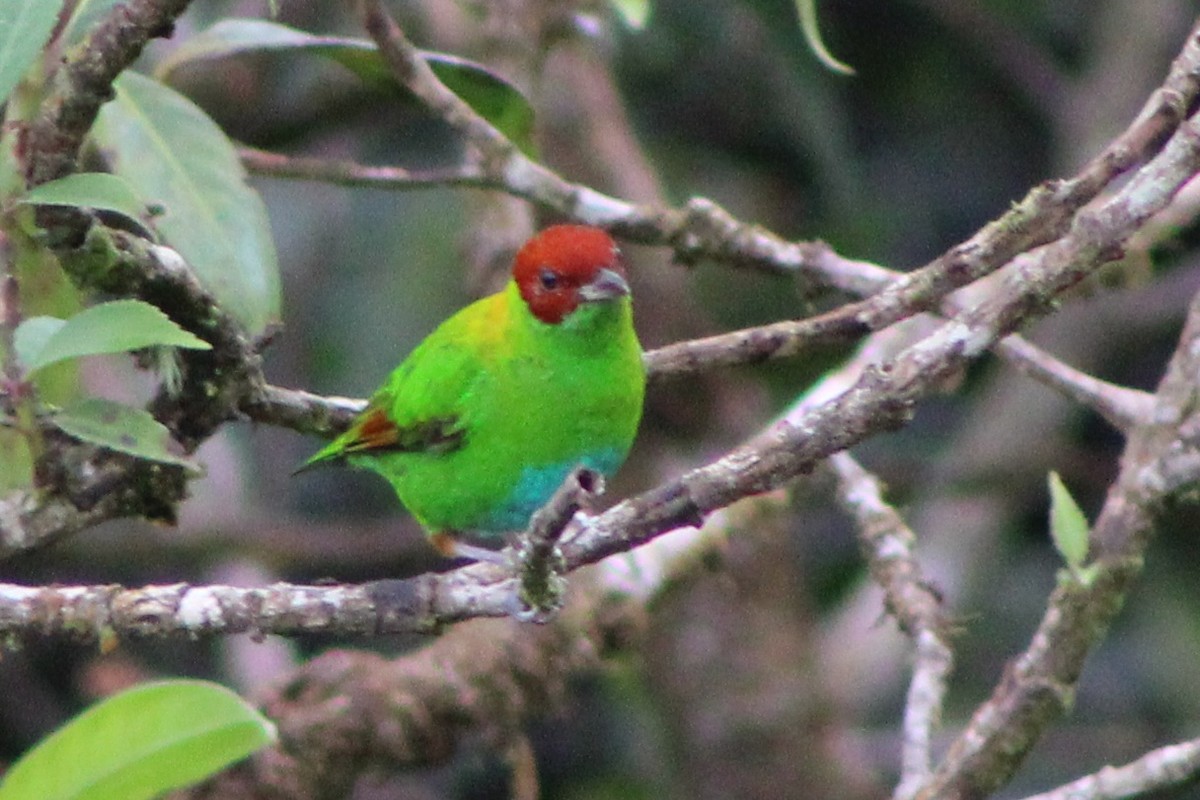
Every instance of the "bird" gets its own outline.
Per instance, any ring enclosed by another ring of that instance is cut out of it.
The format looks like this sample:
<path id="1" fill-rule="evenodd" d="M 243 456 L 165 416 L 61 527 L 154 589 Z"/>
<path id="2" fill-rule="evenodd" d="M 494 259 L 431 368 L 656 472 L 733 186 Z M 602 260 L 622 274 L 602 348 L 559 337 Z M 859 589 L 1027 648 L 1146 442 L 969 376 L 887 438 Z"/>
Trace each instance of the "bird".
<path id="1" fill-rule="evenodd" d="M 536 233 L 517 251 L 509 279 L 501 291 L 476 301 L 446 319 L 399 364 L 345 431 L 311 456 L 296 472 L 324 463 L 342 462 L 377 473 L 390 483 L 401 502 L 423 527 L 432 546 L 444 556 L 501 562 L 494 549 L 470 545 L 464 538 L 502 547 L 507 533 L 523 530 L 536 510 L 546 503 L 571 472 L 580 466 L 610 478 L 626 460 L 641 419 L 646 379 L 641 347 L 633 325 L 630 289 L 620 250 L 607 231 L 588 225 L 558 224 Z"/>

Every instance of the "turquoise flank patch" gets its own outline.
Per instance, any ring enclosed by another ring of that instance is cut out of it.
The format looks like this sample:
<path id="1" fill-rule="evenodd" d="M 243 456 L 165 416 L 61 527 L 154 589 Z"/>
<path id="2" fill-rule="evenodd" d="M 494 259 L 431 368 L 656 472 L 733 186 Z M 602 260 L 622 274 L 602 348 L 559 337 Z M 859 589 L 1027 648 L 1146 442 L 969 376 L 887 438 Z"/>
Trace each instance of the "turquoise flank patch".
<path id="1" fill-rule="evenodd" d="M 516 486 L 506 501 L 474 527 L 481 531 L 502 532 L 524 530 L 534 512 L 547 502 L 572 469 L 581 464 L 608 477 L 614 473 L 623 461 L 624 454 L 616 450 L 608 449 L 591 455 L 554 465 L 525 468 Z"/>

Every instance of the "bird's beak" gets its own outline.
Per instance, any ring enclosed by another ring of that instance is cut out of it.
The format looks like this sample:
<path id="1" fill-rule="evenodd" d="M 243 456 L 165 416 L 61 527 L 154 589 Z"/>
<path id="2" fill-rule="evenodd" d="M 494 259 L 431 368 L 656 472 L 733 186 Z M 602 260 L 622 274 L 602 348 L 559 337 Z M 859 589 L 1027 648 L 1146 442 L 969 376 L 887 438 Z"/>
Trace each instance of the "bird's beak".
<path id="1" fill-rule="evenodd" d="M 579 297 L 585 302 L 598 302 L 610 300 L 630 293 L 629 284 L 623 276 L 613 269 L 605 268 L 599 271 L 593 280 L 578 289 Z"/>

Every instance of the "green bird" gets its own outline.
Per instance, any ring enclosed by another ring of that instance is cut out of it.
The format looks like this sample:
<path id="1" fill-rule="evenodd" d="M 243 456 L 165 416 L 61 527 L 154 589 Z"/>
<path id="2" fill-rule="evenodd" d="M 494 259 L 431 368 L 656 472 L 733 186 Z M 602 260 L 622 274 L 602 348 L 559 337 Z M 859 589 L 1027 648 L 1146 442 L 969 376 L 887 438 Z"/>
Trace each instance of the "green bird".
<path id="1" fill-rule="evenodd" d="M 460 542 L 461 535 L 475 533 L 482 542 L 503 543 L 503 533 L 523 529 L 574 468 L 581 465 L 609 477 L 623 464 L 636 434 L 642 411 L 645 381 L 641 347 L 634 331 L 629 288 L 617 246 L 608 233 L 590 226 L 556 225 L 536 234 L 517 252 L 510 280 L 501 291 L 465 307 L 438 326 L 392 373 L 347 430 L 311 457 L 300 469 L 324 462 L 340 461 L 381 474 L 426 531 L 433 546 L 444 555 L 495 560 L 496 553 Z"/>

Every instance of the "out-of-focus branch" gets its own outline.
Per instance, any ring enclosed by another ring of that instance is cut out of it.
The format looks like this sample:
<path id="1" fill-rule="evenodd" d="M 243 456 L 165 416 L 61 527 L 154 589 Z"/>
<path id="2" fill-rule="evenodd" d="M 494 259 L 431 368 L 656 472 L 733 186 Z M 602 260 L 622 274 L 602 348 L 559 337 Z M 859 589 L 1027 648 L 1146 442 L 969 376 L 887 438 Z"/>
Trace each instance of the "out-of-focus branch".
<path id="1" fill-rule="evenodd" d="M 1120 800 L 1158 794 L 1164 790 L 1194 782 L 1200 773 L 1200 738 L 1158 748 L 1127 764 L 1117 767 L 1106 767 L 1097 772 L 1046 792 L 1027 797 L 1023 800 Z"/>
<path id="2" fill-rule="evenodd" d="M 995 351 L 1022 373 L 1042 383 L 1082 406 L 1092 409 L 1120 431 L 1127 431 L 1139 424 L 1147 422 L 1154 405 L 1153 396 L 1149 393 L 1112 384 L 1073 368 L 1020 337 L 1013 335 L 998 341 Z"/>
<path id="3" fill-rule="evenodd" d="M 263 176 L 318 181 L 346 187 L 395 189 L 400 188 L 412 189 L 430 187 L 455 186 L 477 188 L 493 188 L 479 164 L 468 156 L 461 165 L 452 169 L 415 171 L 393 166 L 367 166 L 354 162 L 284 155 L 244 146 L 238 150 L 243 165 L 251 172 Z"/>
<path id="4" fill-rule="evenodd" d="M 839 499 L 855 518 L 861 543 L 872 577 L 884 590 L 888 610 L 905 633 L 913 640 L 915 652 L 913 671 L 905 706 L 900 780 L 894 795 L 897 800 L 910 798 L 928 777 L 932 768 L 932 735 L 940 719 L 949 675 L 953 667 L 953 653 L 948 641 L 949 624 L 944 615 L 939 595 L 925 580 L 914 553 L 916 537 L 895 509 L 884 501 L 879 481 L 863 468 L 847 453 L 834 454 L 827 463 L 837 476 Z"/>
<path id="5" fill-rule="evenodd" d="M 1070 101 L 1069 80 L 1047 51 L 1005 21 L 1003 15 L 976 0 L 922 0 L 920 4 L 934 14 L 942 24 L 973 46 L 983 60 L 990 62 L 1019 91 L 1043 113 L 1048 115 Z"/>

